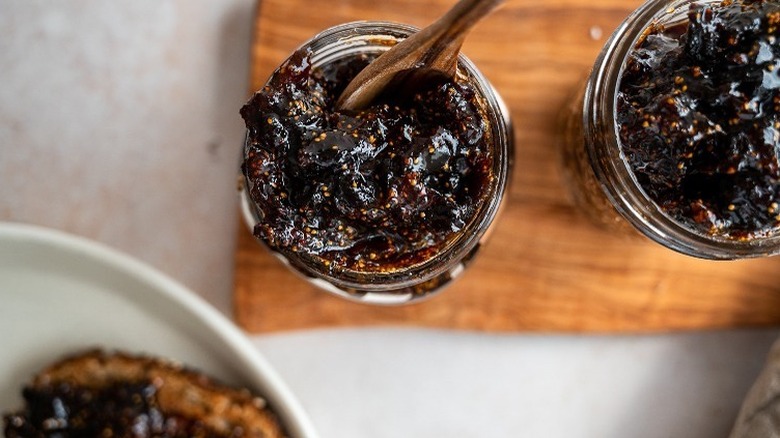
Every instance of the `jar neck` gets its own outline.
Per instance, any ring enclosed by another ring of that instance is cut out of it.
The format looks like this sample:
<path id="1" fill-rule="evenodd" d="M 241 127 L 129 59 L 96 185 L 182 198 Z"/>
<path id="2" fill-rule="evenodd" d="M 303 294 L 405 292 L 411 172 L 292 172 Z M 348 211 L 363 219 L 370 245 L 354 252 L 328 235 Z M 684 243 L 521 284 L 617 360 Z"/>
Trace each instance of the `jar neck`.
<path id="1" fill-rule="evenodd" d="M 586 87 L 583 103 L 583 126 L 586 149 L 595 175 L 607 197 L 618 212 L 639 231 L 654 241 L 683 254 L 708 259 L 732 259 L 758 257 L 780 253 L 780 236 L 742 241 L 698 233 L 663 212 L 641 187 L 629 167 L 621 148 L 616 119 L 617 96 L 624 65 L 629 55 L 648 28 L 655 24 L 668 24 L 687 21 L 687 14 L 692 3 L 690 0 L 649 0 L 632 13 L 613 33 L 595 63 Z M 721 0 L 697 0 L 692 4 L 714 4 Z"/>

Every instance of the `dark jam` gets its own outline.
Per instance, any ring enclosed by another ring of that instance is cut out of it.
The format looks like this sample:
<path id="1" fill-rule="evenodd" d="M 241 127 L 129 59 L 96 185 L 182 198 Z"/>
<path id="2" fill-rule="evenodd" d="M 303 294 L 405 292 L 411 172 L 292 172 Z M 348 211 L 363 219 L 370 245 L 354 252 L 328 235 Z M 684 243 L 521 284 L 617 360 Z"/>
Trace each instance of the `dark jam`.
<path id="1" fill-rule="evenodd" d="M 219 434 L 197 420 L 164 413 L 160 408 L 157 399 L 157 388 L 152 382 L 118 382 L 100 389 L 94 389 L 63 384 L 24 388 L 23 394 L 26 404 L 25 411 L 5 417 L 5 437 L 10 438 L 49 437 L 100 437 L 129 438 L 149 437 L 172 438 L 205 438 L 238 437 L 244 435 L 240 429 L 231 434 Z"/>
<path id="2" fill-rule="evenodd" d="M 243 166 L 248 192 L 261 219 L 253 232 L 271 247 L 286 253 L 313 259 L 329 271 L 388 272 L 415 265 L 434 256 L 471 222 L 483 204 L 493 180 L 490 127 L 478 94 L 474 87 L 462 80 L 432 80 L 405 96 L 385 96 L 367 109 L 352 113 L 341 112 L 334 108 L 337 99 L 350 80 L 374 58 L 366 55 L 356 55 L 318 67 L 312 67 L 310 53 L 299 51 L 287 60 L 240 111 L 249 130 Z"/>
<path id="3" fill-rule="evenodd" d="M 777 234 L 780 224 L 780 167 L 778 162 L 780 140 L 780 44 L 777 39 L 780 23 L 780 1 L 720 1 L 708 6 L 692 5 L 685 22 L 669 26 L 655 25 L 648 30 L 629 57 L 620 82 L 616 117 L 623 152 L 637 180 L 645 191 L 667 214 L 700 233 L 738 240 L 749 240 Z"/>

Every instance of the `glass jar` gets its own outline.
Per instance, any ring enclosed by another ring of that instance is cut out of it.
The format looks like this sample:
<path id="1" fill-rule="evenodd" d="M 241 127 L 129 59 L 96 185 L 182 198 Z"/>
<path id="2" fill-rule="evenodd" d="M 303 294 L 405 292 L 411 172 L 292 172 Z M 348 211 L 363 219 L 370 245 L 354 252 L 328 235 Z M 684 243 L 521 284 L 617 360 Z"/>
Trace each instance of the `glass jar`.
<path id="1" fill-rule="evenodd" d="M 259 240 L 289 267 L 320 288 L 351 300 L 375 304 L 402 304 L 429 297 L 461 275 L 487 236 L 506 194 L 513 158 L 513 138 L 508 111 L 497 93 L 472 63 L 461 54 L 458 60 L 458 81 L 467 81 L 476 89 L 490 128 L 492 155 L 492 178 L 487 187 L 485 199 L 465 227 L 450 238 L 432 255 L 423 261 L 409 266 L 384 272 L 344 270 L 334 274 L 318 257 L 301 253 L 276 249 Z M 335 61 L 360 54 L 378 54 L 387 50 L 400 40 L 417 31 L 415 27 L 387 22 L 353 22 L 330 28 L 315 36 L 298 49 L 311 50 L 311 62 L 313 66 L 324 66 Z M 241 174 L 240 179 L 242 212 L 246 223 L 252 227 L 261 221 L 262 214 L 254 204 L 249 194 L 247 177 Z"/>
<path id="2" fill-rule="evenodd" d="M 718 5 L 722 0 L 649 0 L 630 15 L 612 34 L 597 59 L 589 76 L 562 112 L 558 140 L 561 154 L 563 178 L 576 207 L 584 212 L 593 222 L 618 235 L 643 235 L 666 247 L 684 254 L 706 259 L 735 259 L 768 256 L 780 253 L 780 235 L 773 233 L 767 236 L 744 239 L 731 238 L 699 232 L 663 211 L 644 190 L 633 173 L 621 145 L 616 117 L 617 100 L 620 82 L 628 56 L 650 28 L 666 28 L 687 23 L 690 5 Z"/>

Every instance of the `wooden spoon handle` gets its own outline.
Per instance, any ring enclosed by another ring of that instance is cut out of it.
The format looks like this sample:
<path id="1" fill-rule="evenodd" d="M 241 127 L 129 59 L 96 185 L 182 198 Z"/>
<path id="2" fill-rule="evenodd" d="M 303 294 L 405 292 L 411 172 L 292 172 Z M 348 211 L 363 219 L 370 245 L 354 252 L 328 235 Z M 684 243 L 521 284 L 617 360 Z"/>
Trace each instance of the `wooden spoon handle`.
<path id="1" fill-rule="evenodd" d="M 336 106 L 342 110 L 357 110 L 366 106 L 378 96 L 393 79 L 398 72 L 413 69 L 425 69 L 439 71 L 450 77 L 454 76 L 459 52 L 466 35 L 473 25 L 505 0 L 460 0 L 455 6 L 434 23 L 402 41 L 376 59 L 359 73 L 349 84 L 341 95 Z"/>
<path id="2" fill-rule="evenodd" d="M 443 16 L 433 23 L 429 28 L 438 28 L 443 35 L 453 35 L 464 36 L 473 25 L 505 1 L 503 0 L 461 0 L 455 5 Z"/>
<path id="3" fill-rule="evenodd" d="M 421 67 L 430 68 L 442 71 L 451 76 L 455 74 L 455 69 L 458 54 L 467 33 L 477 22 L 488 14 L 505 0 L 461 0 L 442 17 L 422 31 L 409 38 L 415 41 L 425 40 L 424 44 L 420 44 L 418 65 L 413 67 Z"/>

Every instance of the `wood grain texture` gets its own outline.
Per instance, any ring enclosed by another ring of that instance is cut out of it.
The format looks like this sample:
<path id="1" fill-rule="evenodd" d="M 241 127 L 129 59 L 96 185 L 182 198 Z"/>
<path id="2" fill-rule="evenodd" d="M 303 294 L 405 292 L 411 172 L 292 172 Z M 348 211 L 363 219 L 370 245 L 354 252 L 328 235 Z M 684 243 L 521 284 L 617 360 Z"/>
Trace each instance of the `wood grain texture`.
<path id="1" fill-rule="evenodd" d="M 251 333 L 319 327 L 381 325 L 407 325 L 489 331 L 641 332 L 780 325 L 780 262 L 778 258 L 732 262 L 710 262 L 679 255 L 646 240 L 617 237 L 595 227 L 576 213 L 563 189 L 554 142 L 557 114 L 591 65 L 609 34 L 640 2 L 636 0 L 548 0 L 541 2 L 512 0 L 477 26 L 462 49 L 480 68 L 507 102 L 515 124 L 516 155 L 514 176 L 508 202 L 491 239 L 462 278 L 432 300 L 403 307 L 379 308 L 348 302 L 317 290 L 290 272 L 258 244 L 243 225 L 238 236 L 235 277 L 235 309 L 237 322 Z M 256 19 L 255 39 L 252 47 L 250 81 L 252 91 L 262 86 L 275 67 L 306 39 L 329 26 L 358 19 L 399 21 L 423 27 L 451 6 L 455 0 L 385 0 L 377 3 L 363 0 L 262 0 Z"/>

